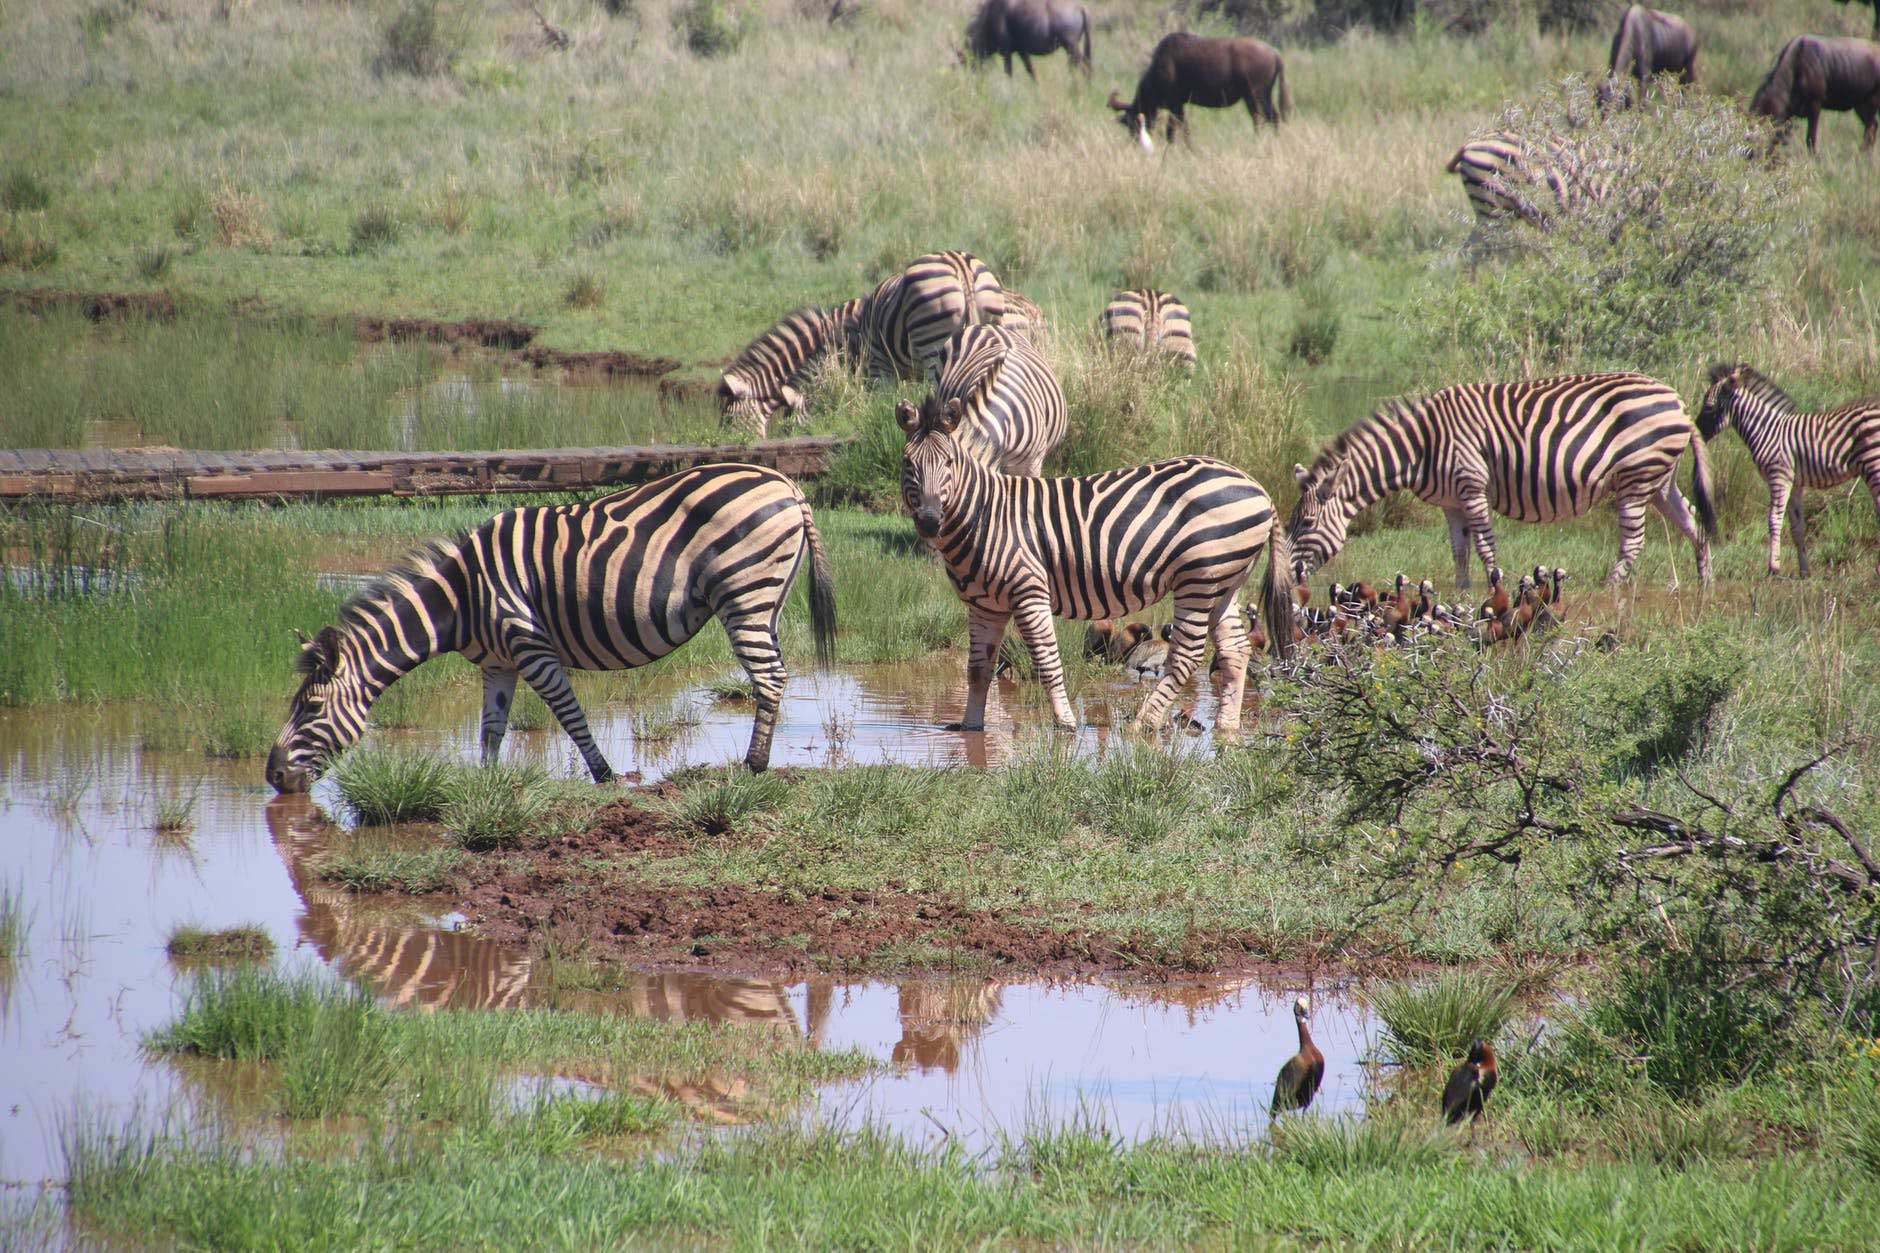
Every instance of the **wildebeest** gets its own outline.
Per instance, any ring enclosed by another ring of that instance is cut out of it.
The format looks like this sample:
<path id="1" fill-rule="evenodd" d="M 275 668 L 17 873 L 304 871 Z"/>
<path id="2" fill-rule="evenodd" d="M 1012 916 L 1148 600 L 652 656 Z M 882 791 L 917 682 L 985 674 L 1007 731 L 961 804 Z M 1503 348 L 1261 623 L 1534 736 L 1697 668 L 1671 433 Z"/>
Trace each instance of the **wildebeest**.
<path id="1" fill-rule="evenodd" d="M 1002 55 L 1006 74 L 1011 77 L 1014 52 L 1021 58 L 1029 76 L 1036 81 L 1031 57 L 1048 55 L 1062 47 L 1074 68 L 1081 66 L 1088 78 L 1091 72 L 1091 26 L 1087 9 L 1071 0 L 984 0 L 967 26 L 967 46 L 975 61 L 981 63 L 995 54 Z"/>
<path id="2" fill-rule="evenodd" d="M 1880 43 L 1852 37 L 1797 36 L 1787 43 L 1751 103 L 1751 113 L 1780 120 L 1807 118 L 1807 147 L 1815 152 L 1820 113 L 1824 110 L 1856 112 L 1864 124 L 1863 150 L 1872 150 L 1880 123 Z"/>
<path id="3" fill-rule="evenodd" d="M 1112 91 L 1108 104 L 1119 113 L 1119 121 L 1148 152 L 1154 150 L 1150 133 L 1160 112 L 1168 111 L 1167 139 L 1173 143 L 1178 124 L 1186 134 L 1185 105 L 1223 108 L 1244 102 L 1256 126 L 1263 117 L 1277 125 L 1292 109 L 1282 57 L 1275 48 L 1255 38 L 1210 38 L 1177 31 L 1159 41 L 1138 83 L 1133 101 L 1124 105 L 1118 92 Z"/>
<path id="4" fill-rule="evenodd" d="M 1689 24 L 1677 16 L 1637 5 L 1627 8 L 1614 35 L 1610 54 L 1608 80 L 1600 89 L 1599 96 L 1602 103 L 1616 99 L 1629 104 L 1629 95 L 1617 83 L 1627 76 L 1635 79 L 1641 92 L 1655 74 L 1673 73 L 1686 85 L 1695 82 L 1698 42 L 1696 34 Z"/>

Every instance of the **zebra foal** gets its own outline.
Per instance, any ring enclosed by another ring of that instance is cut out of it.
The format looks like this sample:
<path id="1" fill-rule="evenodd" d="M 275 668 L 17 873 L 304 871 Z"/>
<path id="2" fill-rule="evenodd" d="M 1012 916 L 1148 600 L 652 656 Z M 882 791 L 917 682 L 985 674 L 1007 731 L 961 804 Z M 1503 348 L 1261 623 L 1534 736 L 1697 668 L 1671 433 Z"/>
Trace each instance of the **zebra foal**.
<path id="1" fill-rule="evenodd" d="M 1111 298 L 1099 319 L 1099 334 L 1106 343 L 1126 347 L 1144 353 L 1162 353 L 1175 357 L 1191 370 L 1195 368 L 1197 356 L 1193 340 L 1190 312 L 1183 303 L 1168 293 L 1152 289 L 1118 291 Z"/>
<path id="2" fill-rule="evenodd" d="M 901 475 L 904 504 L 921 536 L 937 549 L 969 614 L 968 703 L 959 729 L 980 731 L 1000 640 L 1014 617 L 1061 727 L 1074 727 L 1052 615 L 1088 621 L 1135 614 L 1171 595 L 1176 603 L 1170 654 L 1164 674 L 1136 716 L 1137 728 L 1159 727 L 1195 669 L 1208 639 L 1228 662 L 1217 726 L 1225 734 L 1238 730 L 1249 650 L 1247 627 L 1235 601 L 1263 547 L 1270 546 L 1262 596 L 1278 656 L 1290 652 L 1292 622 L 1290 557 L 1270 499 L 1260 485 L 1233 466 L 1203 457 L 1184 457 L 1082 477 L 1042 478 L 1005 475 L 985 466 L 963 447 L 954 410 L 925 414 L 903 401 L 896 414 L 906 435 Z"/>
<path id="3" fill-rule="evenodd" d="M 1880 514 L 1880 397 L 1869 397 L 1827 411 L 1805 412 L 1770 380 L 1748 365 L 1715 365 L 1696 420 L 1699 433 L 1708 442 L 1728 426 L 1735 426 L 1770 491 L 1767 573 L 1778 575 L 1784 514 L 1792 524 L 1801 575 L 1809 575 L 1801 499 L 1803 488 L 1832 489 L 1858 475 L 1863 479 Z"/>
<path id="4" fill-rule="evenodd" d="M 567 670 L 620 670 L 642 666 L 677 649 L 715 616 L 724 624 L 734 654 L 752 679 L 757 707 L 746 763 L 754 772 L 766 769 L 785 680 L 776 626 L 800 566 L 808 559 L 811 619 L 819 656 L 830 656 L 835 630 L 833 590 L 824 550 L 807 502 L 793 481 L 772 469 L 720 463 L 697 467 L 649 484 L 575 504 L 521 508 L 501 513 L 469 532 L 420 550 L 342 607 L 338 621 L 303 643 L 298 666 L 303 678 L 266 765 L 266 780 L 280 792 L 305 792 L 335 756 L 361 738 L 370 705 L 390 684 L 432 656 L 455 651 L 483 670 L 482 754 L 493 762 L 505 733 L 518 677 L 538 691 L 578 749 L 597 783 L 613 777 L 569 683 Z"/>
<path id="5" fill-rule="evenodd" d="M 823 354 L 848 346 L 858 337 L 864 301 L 858 298 L 830 308 L 807 307 L 790 312 L 748 345 L 722 374 L 716 392 L 723 425 L 741 430 L 756 439 L 766 438 L 771 421 L 781 412 L 800 427 L 805 400 L 797 387 Z"/>
<path id="6" fill-rule="evenodd" d="M 1300 492 L 1288 527 L 1297 577 L 1302 579 L 1342 550 L 1351 518 L 1392 491 L 1407 490 L 1446 513 L 1459 586 L 1470 586 L 1468 550 L 1471 540 L 1487 571 L 1497 568 L 1492 513 L 1534 523 L 1580 517 L 1606 497 L 1616 500 L 1621 549 L 1608 581 L 1627 578 L 1643 546 L 1645 509 L 1652 505 L 1693 542 L 1702 582 L 1711 580 L 1710 539 L 1716 531 L 1707 456 L 1675 390 L 1636 372 L 1567 376 L 1522 383 L 1451 386 L 1416 400 L 1392 402 L 1339 435 L 1308 468 L 1293 467 Z M 1675 484 L 1675 466 L 1688 448 L 1694 461 L 1693 488 L 1701 529 Z"/>

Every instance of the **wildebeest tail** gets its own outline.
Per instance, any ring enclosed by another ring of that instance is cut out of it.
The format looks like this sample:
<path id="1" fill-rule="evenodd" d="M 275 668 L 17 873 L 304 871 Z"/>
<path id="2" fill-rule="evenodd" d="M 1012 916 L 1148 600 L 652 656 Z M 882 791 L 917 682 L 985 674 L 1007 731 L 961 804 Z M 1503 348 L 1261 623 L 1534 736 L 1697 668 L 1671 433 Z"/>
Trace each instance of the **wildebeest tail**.
<path id="1" fill-rule="evenodd" d="M 1275 86 L 1277 94 L 1277 104 L 1278 116 L 1282 119 L 1287 118 L 1292 110 L 1290 92 L 1286 79 L 1284 63 L 1282 59 L 1277 66 Z"/>
<path id="2" fill-rule="evenodd" d="M 1705 441 L 1700 437 L 1691 439 L 1691 448 L 1693 459 L 1693 498 L 1705 535 L 1714 540 L 1717 536 L 1718 525 L 1714 502 L 1709 461 Z"/>
<path id="3" fill-rule="evenodd" d="M 1273 656 L 1279 659 L 1291 657 L 1295 635 L 1295 623 L 1293 613 L 1294 574 L 1290 544 L 1284 522 L 1275 514 L 1268 537 L 1268 563 L 1261 587 L 1261 608 Z"/>
<path id="4" fill-rule="evenodd" d="M 810 552 L 808 576 L 808 593 L 812 627 L 818 660 L 826 664 L 833 661 L 837 628 L 833 580 L 825 549 L 808 503 L 804 501 L 802 509 L 806 538 Z"/>

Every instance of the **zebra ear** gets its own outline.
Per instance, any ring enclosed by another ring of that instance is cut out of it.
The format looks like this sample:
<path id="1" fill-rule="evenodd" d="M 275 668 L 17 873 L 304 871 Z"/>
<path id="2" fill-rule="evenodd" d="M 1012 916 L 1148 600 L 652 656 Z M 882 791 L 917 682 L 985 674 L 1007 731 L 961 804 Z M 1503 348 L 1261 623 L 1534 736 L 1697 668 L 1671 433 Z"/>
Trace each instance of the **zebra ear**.
<path id="1" fill-rule="evenodd" d="M 1309 473 L 1306 467 L 1296 462 L 1293 467 L 1293 473 L 1297 484 L 1303 488 L 1307 483 L 1309 477 Z"/>
<path id="2" fill-rule="evenodd" d="M 331 681 L 339 658 L 340 634 L 336 628 L 330 625 L 325 627 L 310 641 L 305 642 L 296 666 L 314 683 L 325 683 Z"/>
<path id="3" fill-rule="evenodd" d="M 730 374 L 724 374 L 721 379 L 720 389 L 722 393 L 733 398 L 742 399 L 748 397 L 750 389 L 748 381 L 741 376 Z"/>
<path id="4" fill-rule="evenodd" d="M 780 399 L 785 410 L 792 412 L 798 411 L 804 407 L 805 401 L 801 393 L 787 385 L 783 385 L 780 390 Z"/>
<path id="5" fill-rule="evenodd" d="M 298 628 L 292 628 L 292 632 L 300 646 L 304 649 L 311 645 L 312 641 L 306 633 Z"/>
<path id="6" fill-rule="evenodd" d="M 919 410 L 909 401 L 901 400 L 896 404 L 895 411 L 898 424 L 910 438 L 919 431 L 921 423 Z"/>
<path id="7" fill-rule="evenodd" d="M 935 424 L 935 429 L 942 434 L 951 434 L 956 430 L 964 416 L 963 402 L 957 397 L 947 399 Z"/>

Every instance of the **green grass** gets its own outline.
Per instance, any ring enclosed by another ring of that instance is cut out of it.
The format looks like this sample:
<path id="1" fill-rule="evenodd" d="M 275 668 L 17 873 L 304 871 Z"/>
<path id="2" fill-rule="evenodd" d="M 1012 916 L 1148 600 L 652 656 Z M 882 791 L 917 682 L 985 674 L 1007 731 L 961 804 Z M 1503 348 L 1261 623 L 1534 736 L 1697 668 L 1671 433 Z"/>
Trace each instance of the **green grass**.
<path id="1" fill-rule="evenodd" d="M 447 832 L 465 851 L 482 852 L 518 845 L 525 836 L 536 834 L 551 800 L 551 783 L 539 768 L 489 767 L 460 769 L 450 783 L 447 800 L 439 816 Z"/>
<path id="2" fill-rule="evenodd" d="M 11 964 L 24 952 L 29 916 L 25 913 L 23 888 L 9 880 L 0 884 L 0 962 Z"/>
<path id="3" fill-rule="evenodd" d="M 449 761 L 430 755 L 404 751 L 363 748 L 353 750 L 336 762 L 331 771 L 344 811 L 361 825 L 382 825 L 441 819 L 456 790 L 456 769 Z"/>
<path id="4" fill-rule="evenodd" d="M 334 848 L 320 856 L 315 866 L 320 877 L 357 892 L 425 894 L 447 890 L 456 880 L 456 874 L 465 859 L 462 850 L 450 847 L 417 848 L 377 846 L 367 838 L 357 836 L 337 842 Z"/>
<path id="5" fill-rule="evenodd" d="M 275 952 L 274 941 L 265 929 L 257 925 L 243 925 L 225 928 L 211 929 L 185 924 L 173 929 L 166 944 L 166 951 L 172 959 L 186 963 L 209 963 L 247 961 L 256 962 L 269 960 Z"/>
<path id="6" fill-rule="evenodd" d="M 197 798 L 195 792 L 166 794 L 157 799 L 152 823 L 155 830 L 160 833 L 172 834 L 186 831 L 193 826 L 195 806 Z"/>
<path id="7" fill-rule="evenodd" d="M 1365 999 L 1387 1029 L 1385 1046 L 1393 1060 L 1405 1063 L 1439 1063 L 1460 1060 L 1475 1039 L 1494 1044 L 1514 1007 L 1514 988 L 1479 970 L 1446 971 L 1429 979 L 1382 984 L 1366 991 Z"/>

